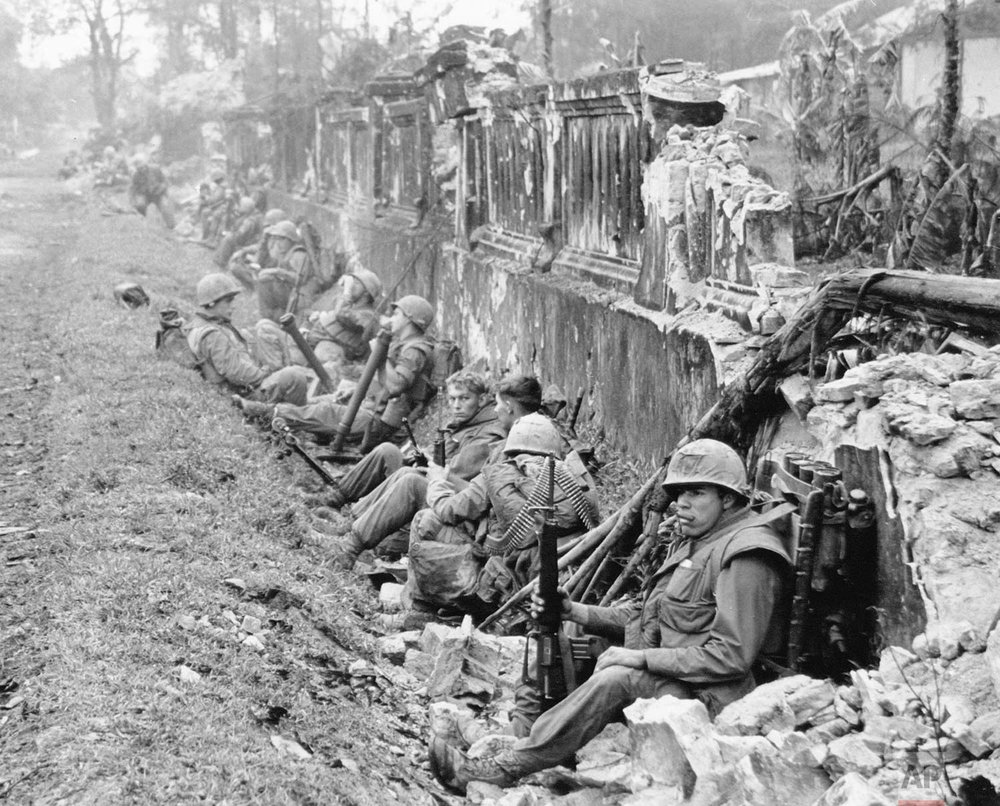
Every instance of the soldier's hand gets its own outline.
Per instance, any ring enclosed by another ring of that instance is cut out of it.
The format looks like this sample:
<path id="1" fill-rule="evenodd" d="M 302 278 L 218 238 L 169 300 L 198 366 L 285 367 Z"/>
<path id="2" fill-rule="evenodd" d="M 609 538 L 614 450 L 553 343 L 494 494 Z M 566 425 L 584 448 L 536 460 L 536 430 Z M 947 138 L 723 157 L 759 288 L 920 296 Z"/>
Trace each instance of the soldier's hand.
<path id="1" fill-rule="evenodd" d="M 538 591 L 538 583 L 536 579 L 531 594 L 530 607 L 531 617 L 537 619 L 541 614 L 545 604 Z M 557 591 L 560 597 L 560 614 L 563 619 L 570 619 L 572 612 L 572 602 L 567 591 L 564 587 L 558 586 Z"/>
<path id="2" fill-rule="evenodd" d="M 610 647 L 599 656 L 595 668 L 595 673 L 612 666 L 622 666 L 631 668 L 642 669 L 646 667 L 645 656 L 643 650 L 634 650 L 621 647 Z"/>
<path id="3" fill-rule="evenodd" d="M 446 479 L 448 472 L 447 468 L 440 466 L 433 462 L 429 462 L 426 470 L 426 474 L 428 482 L 442 481 Z"/>

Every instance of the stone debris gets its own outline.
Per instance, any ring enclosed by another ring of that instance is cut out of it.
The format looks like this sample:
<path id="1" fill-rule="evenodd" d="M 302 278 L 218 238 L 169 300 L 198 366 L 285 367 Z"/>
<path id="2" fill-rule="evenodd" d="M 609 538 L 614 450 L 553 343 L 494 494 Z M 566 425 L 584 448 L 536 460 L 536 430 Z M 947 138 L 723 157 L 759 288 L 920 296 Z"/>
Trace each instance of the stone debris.
<path id="1" fill-rule="evenodd" d="M 954 342 L 963 352 L 944 352 L 934 355 L 922 352 L 883 355 L 859 365 L 846 354 L 840 365 L 849 365 L 840 378 L 830 372 L 825 381 L 811 385 L 812 404 L 799 376 L 786 379 L 781 388 L 789 403 L 789 434 L 803 423 L 813 443 L 806 448 L 811 455 L 830 458 L 841 445 L 884 451 L 889 480 L 890 518 L 898 514 L 907 538 L 905 552 L 931 621 L 926 635 L 913 644 L 915 654 L 953 661 L 964 652 L 976 651 L 1000 607 L 1000 588 L 994 583 L 1000 570 L 1000 552 L 992 536 L 1000 524 L 996 491 L 1000 478 L 1000 345 L 966 350 Z"/>

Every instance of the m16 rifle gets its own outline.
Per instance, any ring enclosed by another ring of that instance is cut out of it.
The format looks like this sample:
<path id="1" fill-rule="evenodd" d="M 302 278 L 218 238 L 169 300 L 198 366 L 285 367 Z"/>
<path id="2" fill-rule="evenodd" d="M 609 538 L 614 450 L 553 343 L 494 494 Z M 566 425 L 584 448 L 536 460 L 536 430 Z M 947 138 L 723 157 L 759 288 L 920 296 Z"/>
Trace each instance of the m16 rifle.
<path id="1" fill-rule="evenodd" d="M 572 648 L 562 629 L 562 598 L 559 591 L 557 538 L 555 530 L 554 505 L 555 457 L 548 455 L 542 472 L 546 492 L 544 505 L 535 508 L 539 516 L 538 536 L 540 565 L 539 570 L 538 595 L 542 602 L 535 618 L 537 628 L 534 633 L 537 650 L 537 686 L 542 711 L 547 710 L 565 697 L 575 686 Z"/>
<path id="2" fill-rule="evenodd" d="M 441 467 L 444 467 L 447 459 L 446 454 L 446 445 L 447 435 L 451 432 L 444 426 L 444 411 L 443 409 L 444 389 L 439 387 L 438 394 L 439 405 L 438 412 L 437 437 L 434 441 L 433 450 L 434 463 Z"/>
<path id="3" fill-rule="evenodd" d="M 275 417 L 272 422 L 272 429 L 280 438 L 285 445 L 300 456 L 315 473 L 329 486 L 336 487 L 337 481 L 322 464 L 305 449 L 284 420 Z"/>

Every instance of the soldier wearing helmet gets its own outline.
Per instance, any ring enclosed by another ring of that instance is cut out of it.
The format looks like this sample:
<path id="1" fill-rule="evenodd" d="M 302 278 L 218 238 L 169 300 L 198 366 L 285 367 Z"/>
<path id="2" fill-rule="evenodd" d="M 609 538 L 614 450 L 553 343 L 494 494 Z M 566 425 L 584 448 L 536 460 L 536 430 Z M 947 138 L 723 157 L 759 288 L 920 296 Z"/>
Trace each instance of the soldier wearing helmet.
<path id="1" fill-rule="evenodd" d="M 545 483 L 540 474 L 547 456 L 552 455 L 557 458 L 553 502 L 554 531 L 560 539 L 582 532 L 596 523 L 598 506 L 594 482 L 581 464 L 564 461 L 564 440 L 552 420 L 538 411 L 521 417 L 511 427 L 504 444 L 502 459 L 488 463 L 466 488 L 456 489 L 441 476 L 430 476 L 426 498 L 428 508 L 417 514 L 410 532 L 408 593 L 415 609 L 433 612 L 441 607 L 456 608 L 480 618 L 496 609 L 505 596 L 510 595 L 535 575 L 539 563 L 530 498 L 537 485 Z"/>
<path id="2" fill-rule="evenodd" d="M 309 374 L 300 367 L 281 368 L 262 364 L 256 353 L 253 337 L 233 325 L 232 321 L 235 299 L 242 289 L 229 274 L 213 273 L 202 278 L 196 286 L 196 300 L 199 308 L 187 333 L 188 345 L 198 361 L 203 376 L 211 382 L 221 385 L 238 394 L 272 403 L 283 401 L 305 403 Z"/>
<path id="3" fill-rule="evenodd" d="M 199 188 L 199 203 L 197 215 L 201 223 L 201 238 L 203 244 L 214 244 L 215 239 L 221 235 L 220 231 L 229 198 L 229 189 L 226 183 L 226 171 L 222 168 L 213 168 L 209 174 L 208 181 L 202 182 Z"/>
<path id="4" fill-rule="evenodd" d="M 237 217 L 232 226 L 232 230 L 224 234 L 213 256 L 214 263 L 221 269 L 226 269 L 232 256 L 239 250 L 251 246 L 255 246 L 263 232 L 263 214 L 260 208 L 263 199 L 258 193 L 253 196 L 244 196 L 240 198 L 237 208 Z"/>
<path id="5" fill-rule="evenodd" d="M 403 417 L 409 417 L 417 407 L 422 407 L 433 395 L 434 390 L 430 378 L 433 368 L 433 341 L 424 333 L 434 318 L 434 308 L 423 297 L 403 297 L 394 306 L 387 327 L 391 339 L 385 363 L 379 369 L 352 424 L 350 438 L 361 441 L 361 451 L 366 454 L 379 443 L 399 438 Z M 328 396 L 323 396 L 306 406 L 277 406 L 275 415 L 285 421 L 290 428 L 332 437 L 347 408 Z M 406 308 L 415 314 L 414 320 L 407 315 Z"/>
<path id="6" fill-rule="evenodd" d="M 324 275 L 320 266 L 315 264 L 299 230 L 293 222 L 287 219 L 265 228 L 269 252 L 274 260 L 274 267 L 263 270 L 257 276 L 259 306 L 261 316 L 276 321 L 286 312 L 296 313 L 309 309 L 320 294 L 332 285 L 332 278 Z"/>
<path id="7" fill-rule="evenodd" d="M 279 208 L 271 208 L 264 213 L 257 241 L 253 244 L 249 244 L 235 251 L 227 261 L 227 268 L 248 291 L 255 291 L 259 272 L 265 268 L 274 268 L 277 264 L 276 258 L 271 255 L 268 244 L 269 238 L 265 233 L 268 228 L 280 221 L 287 219 L 285 211 Z"/>
<path id="8" fill-rule="evenodd" d="M 679 448 L 670 461 L 663 487 L 677 499 L 677 518 L 669 541 L 664 542 L 662 558 L 634 601 L 606 608 L 572 603 L 563 595 L 563 615 L 593 633 L 625 644 L 607 649 L 599 658 L 593 676 L 534 722 L 527 735 L 494 754 L 472 759 L 465 752 L 462 730 L 441 722 L 432 729 L 431 749 L 432 767 L 444 784 L 463 791 L 470 781 L 479 780 L 506 786 L 527 773 L 557 765 L 568 759 L 636 699 L 670 696 L 701 699 L 712 715 L 754 688 L 752 668 L 760 653 L 791 562 L 779 536 L 767 524 L 777 516 L 754 514 L 747 506 L 747 480 L 740 457 L 728 445 L 705 438 Z"/>
<path id="9" fill-rule="evenodd" d="M 327 368 L 331 375 L 356 380 L 370 353 L 369 343 L 378 331 L 380 317 L 374 307 L 382 295 L 382 282 L 373 271 L 358 267 L 342 276 L 338 282 L 339 292 L 331 309 L 314 314 L 314 321 L 309 333 L 309 340 L 318 358 Z"/>

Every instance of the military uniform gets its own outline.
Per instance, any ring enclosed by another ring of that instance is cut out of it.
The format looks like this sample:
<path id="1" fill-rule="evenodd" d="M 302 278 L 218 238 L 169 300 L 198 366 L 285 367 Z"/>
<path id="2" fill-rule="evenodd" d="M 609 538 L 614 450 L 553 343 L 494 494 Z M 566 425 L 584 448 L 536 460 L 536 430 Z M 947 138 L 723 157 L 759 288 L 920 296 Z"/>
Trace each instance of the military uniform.
<path id="1" fill-rule="evenodd" d="M 350 438 L 360 439 L 373 420 L 379 420 L 392 430 L 398 429 L 416 406 L 423 405 L 429 396 L 432 365 L 433 344 L 425 335 L 421 334 L 391 344 L 385 365 L 381 368 L 352 424 Z M 328 437 L 335 436 L 337 427 L 348 407 L 338 403 L 330 395 L 319 397 L 307 405 L 278 405 L 275 410 L 275 416 L 284 420 L 292 430 L 304 431 Z M 390 384 L 387 379 L 387 368 L 392 368 L 395 381 Z"/>
<path id="2" fill-rule="evenodd" d="M 604 668 L 536 721 L 528 737 L 518 740 L 510 751 L 496 760 L 518 777 L 565 761 L 609 723 L 619 718 L 623 708 L 640 698 L 670 696 L 701 699 L 713 715 L 754 687 L 751 667 L 761 650 L 790 560 L 780 539 L 767 525 L 754 525 L 761 519 L 744 507 L 719 523 L 712 533 L 696 540 L 677 540 L 638 601 L 619 607 L 587 607 L 584 630 L 622 642 L 626 648 L 644 651 L 645 669 L 617 666 Z"/>
<path id="3" fill-rule="evenodd" d="M 409 524 L 418 511 L 425 505 L 429 483 L 425 475 L 416 468 L 404 467 L 402 453 L 395 445 L 383 443 L 364 458 L 340 482 L 340 488 L 348 501 L 359 500 L 353 512 L 355 519 L 353 529 L 361 549 L 374 549 L 391 535 Z M 481 471 L 493 446 L 505 438 L 506 432 L 497 418 L 491 401 L 466 421 L 450 424 L 445 443 L 448 477 L 441 484 L 460 489 Z M 400 550 L 406 551 L 405 543 Z"/>
<path id="4" fill-rule="evenodd" d="M 175 225 L 175 220 L 167 193 L 168 187 L 166 178 L 161 168 L 155 165 L 139 164 L 132 174 L 129 193 L 131 202 L 135 208 L 141 215 L 145 216 L 149 205 L 155 206 L 159 211 L 166 226 L 172 230 Z"/>
<path id="5" fill-rule="evenodd" d="M 356 380 L 360 373 L 360 367 L 368 358 L 371 352 L 370 343 L 378 331 L 380 318 L 371 303 L 340 306 L 333 310 L 319 313 L 315 325 L 310 331 L 308 338 L 318 359 L 325 365 L 331 365 L 338 376 Z"/>
<path id="6" fill-rule="evenodd" d="M 504 557 L 496 556 L 487 559 L 486 543 L 501 544 L 511 525 L 525 506 L 538 479 L 545 459 L 538 455 L 518 454 L 490 464 L 466 487 L 457 491 L 442 481 L 431 482 L 426 495 L 428 507 L 413 520 L 410 541 L 410 574 L 406 585 L 409 598 L 415 605 L 472 607 L 479 615 L 495 608 L 499 601 L 531 576 L 537 568 L 537 551 L 533 540 Z M 553 530 L 557 539 L 578 533 L 586 527 L 570 495 L 557 485 L 554 490 Z M 564 465 L 582 497 L 590 517 L 596 518 L 598 506 L 593 480 L 580 464 Z"/>
<path id="7" fill-rule="evenodd" d="M 228 321 L 214 317 L 204 312 L 197 312 L 187 333 L 188 344 L 198 361 L 203 376 L 210 382 L 227 386 L 231 391 L 267 402 L 285 401 L 302 405 L 306 400 L 309 375 L 304 369 L 297 367 L 276 371 L 277 367 L 262 365 L 254 355 L 254 346 L 251 338 Z"/>

